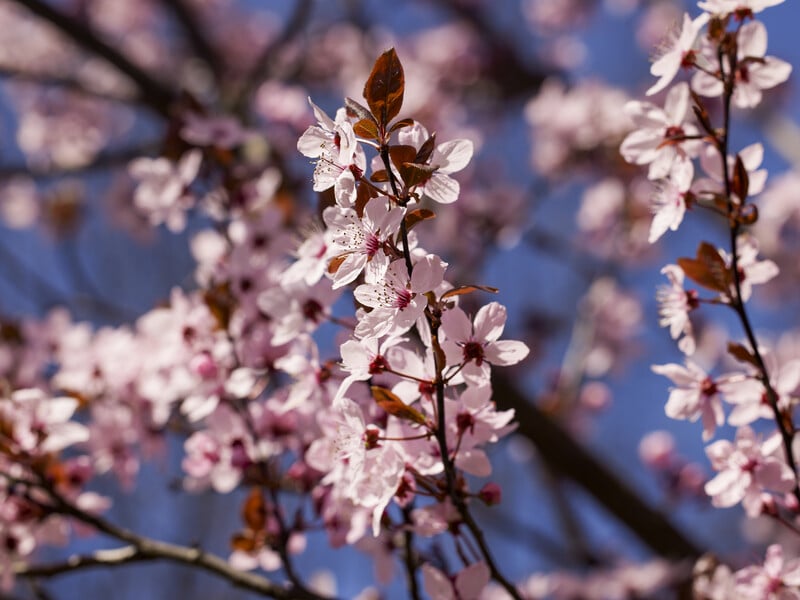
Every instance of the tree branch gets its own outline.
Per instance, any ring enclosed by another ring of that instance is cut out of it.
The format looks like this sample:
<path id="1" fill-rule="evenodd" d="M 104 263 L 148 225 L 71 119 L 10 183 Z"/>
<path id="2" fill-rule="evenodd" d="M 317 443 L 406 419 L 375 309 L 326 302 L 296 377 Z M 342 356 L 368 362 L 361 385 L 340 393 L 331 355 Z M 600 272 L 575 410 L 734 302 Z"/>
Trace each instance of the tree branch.
<path id="1" fill-rule="evenodd" d="M 534 444 L 542 458 L 555 470 L 579 485 L 610 513 L 629 528 L 642 542 L 659 555 L 671 558 L 696 558 L 702 554 L 702 550 L 674 526 L 667 517 L 647 504 L 609 469 L 594 457 L 557 424 L 532 403 L 503 375 L 494 375 L 493 382 L 497 407 L 501 410 L 514 409 L 519 426 L 518 432 Z"/>
<path id="2" fill-rule="evenodd" d="M 184 0 L 161 0 L 171 10 L 181 25 L 198 56 L 209 66 L 216 80 L 220 80 L 223 73 L 223 66 L 220 55 L 205 33 L 204 29 L 197 16 Z"/>
<path id="3" fill-rule="evenodd" d="M 58 29 L 80 47 L 86 51 L 104 59 L 133 81 L 139 89 L 141 101 L 157 113 L 169 118 L 170 107 L 176 98 L 175 92 L 134 63 L 118 50 L 102 40 L 85 24 L 52 7 L 42 0 L 11 0 L 26 8 Z"/>

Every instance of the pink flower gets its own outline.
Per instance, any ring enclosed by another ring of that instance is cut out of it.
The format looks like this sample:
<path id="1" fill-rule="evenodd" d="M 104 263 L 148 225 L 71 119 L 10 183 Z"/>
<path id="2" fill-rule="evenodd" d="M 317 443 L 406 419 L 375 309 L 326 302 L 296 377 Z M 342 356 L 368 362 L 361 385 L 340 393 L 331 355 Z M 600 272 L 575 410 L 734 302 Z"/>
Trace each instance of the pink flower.
<path id="1" fill-rule="evenodd" d="M 238 119 L 231 116 L 204 116 L 193 113 L 187 113 L 184 125 L 180 132 L 181 137 L 191 144 L 198 146 L 210 146 L 230 150 L 241 144 L 246 140 L 250 133 L 242 127 Z"/>
<path id="2" fill-rule="evenodd" d="M 687 206 L 686 199 L 692 184 L 694 169 L 691 161 L 679 161 L 674 166 L 669 178 L 663 182 L 661 188 L 653 200 L 653 207 L 654 215 L 648 239 L 649 243 L 655 243 L 668 229 L 676 232 L 683 219 Z"/>
<path id="3" fill-rule="evenodd" d="M 650 102 L 630 101 L 624 107 L 625 112 L 632 120 L 636 128 L 626 136 L 620 147 L 620 151 L 626 161 L 639 165 L 650 164 L 648 178 L 652 180 L 666 178 L 679 162 L 687 162 L 697 153 L 698 145 L 695 141 L 685 141 L 683 137 L 698 134 L 695 126 L 686 123 L 690 105 L 689 84 L 681 83 L 672 88 L 666 98 L 663 110 Z"/>
<path id="4" fill-rule="evenodd" d="M 710 179 L 702 179 L 697 181 L 694 189 L 698 193 L 724 193 L 724 177 L 721 166 L 720 155 L 717 149 L 709 144 L 700 155 L 700 165 Z M 742 149 L 738 154 L 748 174 L 748 196 L 758 195 L 764 189 L 767 179 L 767 171 L 760 168 L 763 158 L 763 146 L 759 143 L 754 143 Z M 733 177 L 736 160 L 732 155 L 727 157 L 729 179 Z"/>
<path id="5" fill-rule="evenodd" d="M 313 190 L 319 192 L 334 187 L 335 195 L 338 205 L 346 207 L 352 206 L 355 201 L 356 188 L 355 183 L 361 176 L 366 168 L 366 159 L 362 150 L 358 144 L 354 131 L 343 110 L 338 111 L 335 122 L 309 99 L 320 126 L 310 126 L 298 140 L 297 149 L 306 156 L 317 159 L 313 180 Z"/>
<path id="6" fill-rule="evenodd" d="M 758 13 L 762 11 L 766 8 L 782 4 L 785 0 L 707 0 L 698 2 L 698 7 L 702 10 L 720 17 L 724 17 L 731 13 L 752 13 Z"/>
<path id="7" fill-rule="evenodd" d="M 60 451 L 69 446 L 89 440 L 89 430 L 83 425 L 71 420 L 79 402 L 75 398 L 63 397 L 52 398 L 39 389 L 22 389 L 12 393 L 10 399 L 0 399 L 0 412 L 4 421 L 11 425 L 13 442 L 23 452 L 33 454 L 42 454 Z"/>
<path id="8" fill-rule="evenodd" d="M 407 331 L 422 314 L 427 304 L 427 299 L 423 294 L 437 288 L 442 282 L 446 264 L 436 255 L 428 254 L 414 265 L 412 276 L 409 278 L 404 260 L 398 260 L 390 264 L 382 280 L 377 283 L 359 285 L 354 292 L 355 299 L 365 306 L 372 307 L 373 311 L 362 317 L 356 329 L 356 335 L 360 337 L 381 337 L 391 332 L 398 334 Z"/>
<path id="9" fill-rule="evenodd" d="M 669 285 L 660 286 L 657 291 L 656 297 L 659 304 L 659 326 L 664 327 L 669 327 L 671 339 L 677 339 L 682 336 L 678 344 L 679 349 L 686 355 L 694 354 L 695 346 L 692 324 L 688 314 L 698 306 L 696 292 L 684 290 L 684 272 L 678 265 L 666 265 L 661 271 L 669 280 Z"/>
<path id="10" fill-rule="evenodd" d="M 417 189 L 434 201 L 444 204 L 448 204 L 456 201 L 459 195 L 460 189 L 459 183 L 449 175 L 453 173 L 460 171 L 466 167 L 473 155 L 473 145 L 471 141 L 464 139 L 459 139 L 437 144 L 430 159 L 430 165 L 437 168 L 432 177 Z M 428 138 L 428 131 L 421 125 L 416 122 L 414 126 L 402 129 L 398 136 L 400 143 L 411 145 L 419 149 Z"/>
<path id="11" fill-rule="evenodd" d="M 340 351 L 342 358 L 342 368 L 349 373 L 340 385 L 333 402 L 334 407 L 340 404 L 345 394 L 352 384 L 357 381 L 365 381 L 389 368 L 390 364 L 386 354 L 388 349 L 405 340 L 405 338 L 389 337 L 381 343 L 377 338 L 368 337 L 361 340 L 349 340 L 341 346 Z"/>
<path id="12" fill-rule="evenodd" d="M 463 365 L 462 373 L 467 383 L 474 385 L 482 385 L 490 379 L 490 365 L 506 366 L 515 364 L 523 360 L 528 354 L 529 350 L 523 342 L 509 340 L 497 341 L 503 332 L 506 320 L 506 308 L 497 302 L 492 302 L 480 308 L 472 323 L 464 311 L 457 307 L 445 312 L 442 317 L 442 328 L 447 338 L 442 344 L 442 348 L 445 352 L 448 365 Z"/>
<path id="13" fill-rule="evenodd" d="M 791 64 L 771 56 L 765 56 L 767 45 L 767 31 L 762 22 L 754 21 L 742 26 L 738 34 L 737 57 L 733 103 L 740 108 L 753 108 L 761 102 L 762 90 L 772 88 L 787 80 L 792 70 Z M 725 88 L 720 78 L 704 71 L 699 71 L 693 76 L 692 89 L 700 95 L 712 97 L 720 96 Z M 714 48 L 710 46 L 704 54 L 719 69 Z M 729 71 L 731 65 L 725 64 L 725 72 Z"/>
<path id="14" fill-rule="evenodd" d="M 777 431 L 764 441 L 759 440 L 749 426 L 739 427 L 734 444 L 727 440 L 720 440 L 708 446 L 706 452 L 717 475 L 706 484 L 705 491 L 712 499 L 712 504 L 717 507 L 732 507 L 741 501 L 749 517 L 758 516 L 762 510 L 762 492 L 766 490 L 782 493 L 791 491 L 795 484 L 795 476 L 779 455 L 784 452 L 781 436 Z"/>
<path id="15" fill-rule="evenodd" d="M 645 92 L 648 96 L 659 92 L 670 84 L 682 66 L 689 66 L 693 64 L 695 44 L 698 35 L 709 19 L 709 15 L 704 13 L 692 20 L 687 13 L 684 17 L 682 27 L 679 32 L 672 32 L 665 42 L 665 50 L 657 60 L 652 65 L 650 71 L 652 75 L 659 77 L 658 81 Z"/>
<path id="16" fill-rule="evenodd" d="M 778 544 L 772 544 L 767 549 L 764 564 L 748 566 L 734 573 L 737 593 L 743 598 L 763 600 L 800 600 L 800 559 L 785 560 L 782 547 Z"/>
<path id="17" fill-rule="evenodd" d="M 685 367 L 676 364 L 652 365 L 652 371 L 670 378 L 678 387 L 670 388 L 670 394 L 665 409 L 667 416 L 674 419 L 694 421 L 701 417 L 703 425 L 703 439 L 708 440 L 713 436 L 716 426 L 724 424 L 724 415 L 720 395 L 731 389 L 735 390 L 738 383 L 745 377 L 741 375 L 725 375 L 713 379 L 695 363 L 687 358 Z"/>
<path id="18" fill-rule="evenodd" d="M 333 276 L 335 289 L 352 282 L 365 270 L 366 283 L 377 283 L 382 277 L 389 264 L 389 258 L 382 247 L 398 233 L 406 209 L 399 207 L 392 207 L 388 197 L 379 197 L 371 200 L 366 206 L 361 219 L 353 208 L 329 207 L 323 213 L 324 220 L 329 229 L 328 234 L 330 241 L 330 255 L 344 258 Z"/>
<path id="19" fill-rule="evenodd" d="M 170 231 L 179 232 L 184 229 L 186 221 L 186 212 L 194 203 L 194 197 L 187 192 L 187 188 L 197 176 L 202 158 L 201 150 L 196 149 L 184 154 L 177 165 L 165 158 L 152 159 L 148 158 L 138 158 L 129 164 L 129 174 L 140 182 L 134 193 L 134 202 L 137 208 L 146 214 L 153 225 L 164 223 Z"/>

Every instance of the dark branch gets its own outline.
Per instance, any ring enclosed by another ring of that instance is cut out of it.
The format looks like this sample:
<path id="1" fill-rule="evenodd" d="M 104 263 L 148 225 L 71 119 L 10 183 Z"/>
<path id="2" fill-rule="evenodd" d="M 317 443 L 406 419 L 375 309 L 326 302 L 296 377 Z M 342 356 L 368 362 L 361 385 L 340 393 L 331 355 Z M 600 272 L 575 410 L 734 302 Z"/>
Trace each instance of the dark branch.
<path id="1" fill-rule="evenodd" d="M 514 409 L 519 427 L 518 432 L 534 444 L 543 460 L 557 472 L 577 483 L 638 537 L 642 542 L 659 555 L 671 558 L 696 558 L 702 554 L 702 550 L 681 532 L 662 514 L 648 505 L 631 489 L 610 470 L 581 446 L 555 422 L 533 404 L 505 377 L 496 375 L 493 379 L 495 390 L 494 398 L 500 410 Z"/>
<path id="2" fill-rule="evenodd" d="M 126 56 L 118 50 L 102 40 L 85 24 L 52 7 L 42 0 L 12 0 L 28 9 L 35 14 L 54 26 L 84 50 L 104 59 L 133 81 L 139 89 L 141 101 L 156 112 L 166 117 L 169 116 L 170 108 L 175 99 L 174 91 L 135 64 Z"/>

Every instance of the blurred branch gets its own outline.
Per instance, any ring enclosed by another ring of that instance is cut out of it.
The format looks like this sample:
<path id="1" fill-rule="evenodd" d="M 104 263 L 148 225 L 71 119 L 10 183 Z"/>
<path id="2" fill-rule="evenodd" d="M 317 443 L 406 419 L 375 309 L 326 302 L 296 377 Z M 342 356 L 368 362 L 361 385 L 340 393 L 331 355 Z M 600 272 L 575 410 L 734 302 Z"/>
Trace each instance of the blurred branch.
<path id="1" fill-rule="evenodd" d="M 106 101 L 124 103 L 138 103 L 142 99 L 131 96 L 116 95 L 89 88 L 86 84 L 76 79 L 50 74 L 29 72 L 6 66 L 0 66 L 0 77 L 8 79 L 10 84 L 18 82 L 46 87 L 62 88 L 71 92 Z"/>
<path id="2" fill-rule="evenodd" d="M 10 0 L 23 6 L 58 29 L 76 44 L 86 51 L 104 59 L 133 81 L 139 89 L 141 101 L 153 110 L 165 117 L 169 117 L 170 108 L 175 98 L 174 91 L 135 64 L 130 59 L 115 48 L 102 40 L 85 24 L 52 7 L 42 0 Z"/>
<path id="3" fill-rule="evenodd" d="M 150 155 L 158 151 L 160 143 L 153 141 L 129 147 L 110 150 L 98 154 L 89 164 L 72 167 L 64 167 L 51 170 L 35 170 L 28 165 L 0 165 L 0 180 L 20 175 L 27 176 L 37 179 L 45 179 L 77 175 L 123 165 L 138 157 Z"/>
<path id="4" fill-rule="evenodd" d="M 186 33 L 192 46 L 198 55 L 210 68 L 218 83 L 223 75 L 223 66 L 220 54 L 206 35 L 203 27 L 194 11 L 186 4 L 185 0 L 162 0 L 164 4 L 172 11 Z"/>
<path id="5" fill-rule="evenodd" d="M 63 563 L 30 568 L 28 574 L 42 576 L 46 570 L 50 570 L 52 575 L 68 572 L 76 567 L 68 564 L 72 561 L 83 567 L 120 565 L 128 562 L 146 560 L 167 560 L 192 566 L 224 578 L 234 585 L 263 595 L 281 600 L 321 600 L 325 598 L 312 592 L 294 587 L 284 588 L 263 577 L 250 572 L 235 569 L 224 559 L 195 547 L 182 546 L 145 537 L 117 526 L 102 518 L 79 509 L 52 489 L 46 482 L 42 481 L 42 486 L 55 505 L 40 504 L 45 508 L 56 511 L 82 522 L 111 537 L 127 543 L 129 546 L 84 557 L 74 557 Z M 15 481 L 9 475 L 2 473 L 8 480 Z M 32 497 L 26 499 L 36 502 Z"/>
<path id="6" fill-rule="evenodd" d="M 537 65 L 530 65 L 522 58 L 510 39 L 508 33 L 497 31 L 492 25 L 491 19 L 478 8 L 484 3 L 461 0 L 428 0 L 426 1 L 457 16 L 469 25 L 478 35 L 480 39 L 488 47 L 490 59 L 486 69 L 486 76 L 492 78 L 499 86 L 504 96 L 513 96 L 529 94 L 537 90 L 547 77 L 563 77 L 563 73 Z"/>
<path id="7" fill-rule="evenodd" d="M 312 0 L 296 0 L 294 8 L 279 36 L 266 46 L 256 60 L 249 74 L 245 77 L 241 86 L 232 96 L 232 112 L 239 114 L 245 109 L 252 94 L 269 75 L 274 57 L 283 47 L 292 41 L 302 30 L 310 17 L 313 6 Z"/>
<path id="8" fill-rule="evenodd" d="M 642 542 L 659 555 L 671 558 L 696 558 L 702 554 L 702 550 L 673 525 L 666 516 L 648 505 L 607 467 L 599 461 L 576 441 L 559 425 L 525 397 L 509 379 L 501 375 L 493 378 L 495 389 L 494 397 L 499 410 L 514 409 L 519 427 L 518 432 L 533 443 L 542 459 L 557 472 L 577 483 L 610 513 L 629 528 Z"/>

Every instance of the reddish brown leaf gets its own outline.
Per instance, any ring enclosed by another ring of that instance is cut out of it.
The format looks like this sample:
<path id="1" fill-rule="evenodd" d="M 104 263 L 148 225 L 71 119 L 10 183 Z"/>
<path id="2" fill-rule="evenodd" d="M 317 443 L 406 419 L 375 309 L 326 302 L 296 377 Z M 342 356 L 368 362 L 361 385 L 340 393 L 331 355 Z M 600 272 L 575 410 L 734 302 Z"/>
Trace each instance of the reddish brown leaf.
<path id="1" fill-rule="evenodd" d="M 388 124 L 399 112 L 402 106 L 404 90 L 404 74 L 402 66 L 393 47 L 385 52 L 377 59 L 365 85 L 363 94 L 371 111 L 376 118 L 380 129 L 385 131 Z"/>
<path id="2" fill-rule="evenodd" d="M 359 217 L 363 217 L 363 211 L 367 203 L 373 198 L 378 197 L 378 191 L 371 186 L 360 182 L 357 189 L 357 195 L 354 207 Z"/>
<path id="3" fill-rule="evenodd" d="M 679 258 L 677 262 L 689 278 L 698 284 L 711 290 L 725 293 L 729 292 L 731 283 L 731 274 L 724 260 L 714 246 L 706 242 L 701 242 L 698 248 L 696 259 L 686 258 Z"/>
<path id="4" fill-rule="evenodd" d="M 390 159 L 394 165 L 399 171 L 404 163 L 411 163 L 413 162 L 417 152 L 413 146 L 407 145 L 394 145 L 389 148 Z"/>
<path id="5" fill-rule="evenodd" d="M 233 550 L 236 550 L 248 553 L 254 552 L 257 548 L 257 543 L 255 538 L 251 532 L 240 532 L 232 535 L 230 544 Z"/>
<path id="6" fill-rule="evenodd" d="M 741 157 L 737 154 L 732 176 L 731 187 L 731 192 L 739 198 L 740 202 L 744 202 L 748 196 L 749 188 L 749 176 L 746 168 L 743 163 Z"/>
<path id="7" fill-rule="evenodd" d="M 260 489 L 253 488 L 242 506 L 242 519 L 249 529 L 256 531 L 260 531 L 266 526 L 267 512 L 263 495 Z"/>
<path id="8" fill-rule="evenodd" d="M 467 286 L 461 286 L 448 291 L 442 295 L 441 300 L 442 300 L 480 290 L 486 292 L 495 294 L 499 292 L 498 288 L 489 286 L 475 285 L 469 285 Z"/>
<path id="9" fill-rule="evenodd" d="M 381 183 L 389 181 L 387 172 L 385 169 L 381 169 L 372 173 L 370 180 L 377 183 Z"/>
<path id="10" fill-rule="evenodd" d="M 375 122 L 377 125 L 375 118 L 369 110 L 361 104 L 352 98 L 346 97 L 345 100 L 345 107 L 348 115 L 352 118 L 358 118 L 358 120 L 369 120 Z"/>
<path id="11" fill-rule="evenodd" d="M 417 224 L 426 220 L 435 218 L 435 213 L 430 210 L 422 208 L 418 208 L 407 213 L 405 217 L 406 227 L 409 231 Z"/>
<path id="12" fill-rule="evenodd" d="M 402 164 L 399 169 L 402 178 L 407 188 L 410 188 L 414 186 L 421 185 L 428 181 L 432 175 L 438 168 L 430 165 L 419 164 L 407 162 Z"/>
<path id="13" fill-rule="evenodd" d="M 412 126 L 414 123 L 414 119 L 410 118 L 405 118 L 394 123 L 388 132 L 392 133 L 402 128 Z"/>
<path id="14" fill-rule="evenodd" d="M 331 259 L 328 265 L 328 272 L 331 274 L 335 274 L 338 270 L 341 265 L 347 257 L 347 254 L 342 254 Z"/>
<path id="15" fill-rule="evenodd" d="M 414 163 L 423 164 L 428 162 L 435 148 L 436 138 L 436 134 L 434 133 L 423 143 L 413 161 Z"/>
<path id="16" fill-rule="evenodd" d="M 378 405 L 389 414 L 403 420 L 408 420 L 423 425 L 427 422 L 424 415 L 412 407 L 406 404 L 397 396 L 388 389 L 378 386 L 371 386 L 371 390 L 373 397 Z"/>
<path id="17" fill-rule="evenodd" d="M 759 366 L 755 357 L 751 351 L 741 344 L 728 341 L 727 350 L 734 358 L 740 362 L 747 363 L 759 369 Z"/>
<path id="18" fill-rule="evenodd" d="M 375 140 L 379 139 L 379 134 L 377 125 L 373 119 L 360 119 L 353 127 L 354 133 L 358 136 L 367 139 L 371 139 Z"/>

